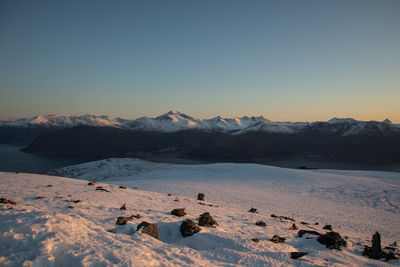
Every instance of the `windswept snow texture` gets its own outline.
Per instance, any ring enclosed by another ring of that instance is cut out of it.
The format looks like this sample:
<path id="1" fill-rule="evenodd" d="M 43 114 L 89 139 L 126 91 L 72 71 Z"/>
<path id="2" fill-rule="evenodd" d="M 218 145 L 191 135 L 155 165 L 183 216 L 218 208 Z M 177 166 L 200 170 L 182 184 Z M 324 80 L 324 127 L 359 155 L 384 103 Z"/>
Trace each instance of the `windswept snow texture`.
<path id="1" fill-rule="evenodd" d="M 86 181 L 53 176 L 29 174 L 0 173 L 0 196 L 17 202 L 16 206 L 0 204 L 0 265 L 23 266 L 400 266 L 399 259 L 386 262 L 369 259 L 361 255 L 363 245 L 370 245 L 371 235 L 377 231 L 381 233 L 384 246 L 400 240 L 400 174 L 380 172 L 322 171 L 294 170 L 251 164 L 176 165 L 156 163 L 133 159 L 109 159 L 51 171 L 55 174 L 92 180 L 96 177 L 98 184 L 90 187 Z M 300 229 L 315 230 L 324 233 L 322 227 L 326 224 L 331 224 L 334 230 L 347 237 L 348 246 L 341 251 L 327 249 L 312 236 L 299 238 L 296 231 L 290 231 L 291 221 L 272 218 L 271 214 L 293 217 Z M 188 218 L 195 220 L 204 212 L 209 212 L 218 223 L 216 228 L 201 227 L 201 231 L 190 237 L 183 238 L 179 231 L 180 222 Z M 135 231 L 138 224 L 143 221 L 159 224 L 160 240 Z M 128 216 L 138 213 L 143 216 L 122 226 L 114 224 L 118 216 Z M 185 208 L 188 214 L 183 217 L 172 216 L 169 211 L 176 208 Z M 310 252 L 299 260 L 290 260 L 290 252 Z M 276 244 L 269 241 L 275 235 L 287 238 L 285 243 Z M 205 193 L 205 201 L 197 201 L 198 192 Z M 255 222 L 263 220 L 267 227 L 256 226 Z M 95 191 L 99 185 L 112 192 Z M 258 209 L 259 214 L 247 212 L 252 207 Z M 128 210 L 119 210 L 124 202 Z M 80 199 L 82 203 L 65 202 Z M 252 238 L 258 238 L 261 242 L 255 243 Z M 126 190 L 117 185 L 126 185 Z M 75 209 L 67 209 L 70 204 Z M 35 199 L 38 195 L 45 198 Z"/>
<path id="2" fill-rule="evenodd" d="M 327 122 L 272 122 L 262 116 L 257 117 L 223 118 L 219 116 L 211 119 L 197 119 L 177 111 L 171 111 L 155 118 L 143 117 L 132 120 L 104 116 L 84 115 L 80 116 L 70 115 L 39 115 L 32 118 L 27 118 L 15 120 L 10 120 L 0 119 L 0 126 L 26 127 L 37 126 L 44 126 L 71 127 L 83 125 L 90 126 L 99 126 L 116 127 L 124 129 L 149 131 L 172 132 L 193 129 L 208 131 L 225 132 L 235 134 L 239 134 L 251 131 L 263 131 L 273 133 L 277 133 L 292 134 L 306 131 L 310 129 L 317 129 L 321 126 L 323 126 L 322 130 L 334 134 L 338 134 L 342 136 L 373 133 L 379 132 L 388 135 L 395 133 L 400 134 L 400 129 L 398 125 L 392 123 L 387 118 L 384 122 L 368 121 L 359 121 L 352 119 L 340 119 L 336 118 L 332 119 Z"/>

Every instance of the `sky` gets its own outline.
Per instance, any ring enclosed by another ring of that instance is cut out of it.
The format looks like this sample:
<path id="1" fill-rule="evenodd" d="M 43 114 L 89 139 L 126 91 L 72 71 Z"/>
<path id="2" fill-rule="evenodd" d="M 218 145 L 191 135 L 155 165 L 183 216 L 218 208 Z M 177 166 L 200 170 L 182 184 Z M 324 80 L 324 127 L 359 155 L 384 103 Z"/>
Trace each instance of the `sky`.
<path id="1" fill-rule="evenodd" d="M 308 121 L 327 120 L 334 117 L 351 117 L 362 120 L 383 120 L 387 118 L 400 124 L 400 1 L 395 0 L 277 1 L 229 0 L 207 1 L 182 0 L 178 1 L 100 1 L 58 1 L 2 0 L 0 4 L 0 118 L 30 117 L 39 114 L 90 114 L 115 116 L 131 119 L 143 116 L 156 116 L 175 109 L 197 118 L 249 116 L 261 115 L 275 121 Z"/>

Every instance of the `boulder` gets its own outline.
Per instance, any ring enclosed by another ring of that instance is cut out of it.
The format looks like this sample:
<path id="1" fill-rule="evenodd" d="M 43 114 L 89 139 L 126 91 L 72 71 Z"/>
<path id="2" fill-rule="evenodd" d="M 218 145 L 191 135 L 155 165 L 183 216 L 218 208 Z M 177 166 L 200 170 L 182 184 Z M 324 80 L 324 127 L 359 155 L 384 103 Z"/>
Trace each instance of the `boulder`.
<path id="1" fill-rule="evenodd" d="M 320 243 L 326 245 L 326 248 L 341 250 L 340 246 L 346 247 L 347 246 L 347 242 L 343 239 L 342 238 L 339 233 L 331 231 L 325 234 L 319 236 L 317 240 Z"/>
<path id="2" fill-rule="evenodd" d="M 159 239 L 159 233 L 158 226 L 157 224 L 153 224 L 143 221 L 145 222 L 140 223 L 138 226 L 136 231 L 141 231 L 141 232 L 150 236 L 154 238 Z"/>
<path id="3" fill-rule="evenodd" d="M 257 226 L 261 226 L 265 227 L 266 225 L 267 224 L 263 221 L 258 221 L 255 223 Z"/>
<path id="4" fill-rule="evenodd" d="M 218 224 L 208 212 L 201 214 L 199 218 L 199 225 L 202 226 L 209 227 L 213 227 L 218 226 Z"/>
<path id="5" fill-rule="evenodd" d="M 286 238 L 278 236 L 279 235 L 274 235 L 270 240 L 271 242 L 276 243 L 284 243 L 286 239 Z"/>
<path id="6" fill-rule="evenodd" d="M 203 193 L 198 193 L 198 200 L 204 201 L 205 199 L 205 194 Z"/>
<path id="7" fill-rule="evenodd" d="M 12 201 L 8 199 L 2 198 L 0 198 L 0 203 L 7 204 L 16 205 L 16 202 Z"/>
<path id="8" fill-rule="evenodd" d="M 297 259 L 302 257 L 308 254 L 308 252 L 291 252 L 291 254 L 290 258 L 293 259 Z"/>
<path id="9" fill-rule="evenodd" d="M 191 236 L 195 233 L 199 232 L 201 230 L 196 224 L 196 223 L 189 219 L 185 219 L 180 226 L 180 231 L 183 237 L 187 237 Z"/>
<path id="10" fill-rule="evenodd" d="M 253 207 L 247 212 L 255 213 L 259 213 L 256 208 L 253 208 Z"/>
<path id="11" fill-rule="evenodd" d="M 184 208 L 176 208 L 178 209 L 173 209 L 171 212 L 171 214 L 179 217 L 185 216 L 188 213 L 186 213 Z"/>

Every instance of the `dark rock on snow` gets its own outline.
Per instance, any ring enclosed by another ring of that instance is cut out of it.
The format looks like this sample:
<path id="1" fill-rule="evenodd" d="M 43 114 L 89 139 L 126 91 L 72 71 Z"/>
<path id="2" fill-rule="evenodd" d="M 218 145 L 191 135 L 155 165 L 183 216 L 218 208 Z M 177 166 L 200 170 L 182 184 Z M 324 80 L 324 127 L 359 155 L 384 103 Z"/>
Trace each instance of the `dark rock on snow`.
<path id="1" fill-rule="evenodd" d="M 322 229 L 328 230 L 331 231 L 333 230 L 331 225 L 325 225 Z"/>
<path id="2" fill-rule="evenodd" d="M 183 221 L 180 227 L 180 231 L 183 237 L 186 237 L 191 236 L 195 233 L 199 232 L 201 230 L 192 220 L 188 219 L 187 219 Z"/>
<path id="3" fill-rule="evenodd" d="M 119 188 L 122 189 L 126 189 L 128 187 L 120 185 Z"/>
<path id="4" fill-rule="evenodd" d="M 209 227 L 213 227 L 218 226 L 218 224 L 208 212 L 201 214 L 199 218 L 199 225 L 202 226 Z"/>
<path id="5" fill-rule="evenodd" d="M 205 199 L 205 194 L 203 193 L 198 193 L 198 200 L 200 200 L 204 201 Z"/>
<path id="6" fill-rule="evenodd" d="M 290 258 L 293 259 L 297 259 L 302 257 L 308 254 L 307 252 L 291 252 L 291 254 Z"/>
<path id="7" fill-rule="evenodd" d="M 0 198 L 0 203 L 7 204 L 16 205 L 16 202 L 12 201 L 8 199 L 2 198 Z"/>
<path id="8" fill-rule="evenodd" d="M 277 218 L 281 220 L 289 220 L 294 222 L 296 220 L 292 218 L 287 216 L 278 216 L 274 214 L 271 214 L 272 219 L 273 218 Z"/>
<path id="9" fill-rule="evenodd" d="M 258 221 L 255 223 L 257 226 L 261 226 L 265 227 L 266 225 L 267 224 L 263 221 Z"/>
<path id="10" fill-rule="evenodd" d="M 173 209 L 171 212 L 171 214 L 179 217 L 185 216 L 188 213 L 186 213 L 184 208 L 176 208 L 178 209 Z"/>
<path id="11" fill-rule="evenodd" d="M 260 239 L 256 238 L 252 238 L 254 239 L 250 239 L 254 242 L 259 243 L 260 241 Z"/>
<path id="12" fill-rule="evenodd" d="M 125 225 L 128 221 L 132 220 L 132 217 L 126 217 L 120 216 L 122 217 L 118 217 L 116 223 L 118 225 Z"/>
<path id="13" fill-rule="evenodd" d="M 278 236 L 279 235 L 274 235 L 270 240 L 271 242 L 276 243 L 284 243 L 286 239 L 286 238 Z"/>
<path id="14" fill-rule="evenodd" d="M 296 224 L 292 224 L 292 226 L 288 229 L 291 230 L 298 230 L 298 228 Z"/>
<path id="15" fill-rule="evenodd" d="M 137 228 L 137 231 L 141 231 L 141 232 L 150 236 L 154 238 L 159 239 L 159 234 L 158 225 L 156 224 L 151 224 L 147 222 L 143 221 L 145 222 L 140 223 Z"/>
<path id="16" fill-rule="evenodd" d="M 124 203 L 120 208 L 120 210 L 126 210 L 127 208 L 126 207 L 126 203 Z"/>
<path id="17" fill-rule="evenodd" d="M 386 251 L 382 250 L 381 245 L 381 239 L 380 235 L 377 231 L 372 237 L 372 247 L 366 246 L 364 248 L 362 255 L 367 256 L 370 258 L 379 260 L 380 258 L 384 258 L 386 262 L 387 261 L 397 259 L 399 258 L 391 251 Z M 395 242 L 393 245 L 396 246 Z"/>
<path id="18" fill-rule="evenodd" d="M 335 232 L 332 231 L 318 237 L 317 241 L 322 244 L 326 245 L 326 248 L 341 250 L 340 247 L 341 246 L 345 247 L 347 246 L 347 242 L 343 239 L 342 238 L 339 233 Z"/>
<path id="19" fill-rule="evenodd" d="M 256 208 L 253 208 L 253 207 L 247 212 L 255 213 L 259 213 Z"/>
<path id="20" fill-rule="evenodd" d="M 97 186 L 95 190 L 107 192 L 112 192 L 106 189 L 101 186 Z"/>

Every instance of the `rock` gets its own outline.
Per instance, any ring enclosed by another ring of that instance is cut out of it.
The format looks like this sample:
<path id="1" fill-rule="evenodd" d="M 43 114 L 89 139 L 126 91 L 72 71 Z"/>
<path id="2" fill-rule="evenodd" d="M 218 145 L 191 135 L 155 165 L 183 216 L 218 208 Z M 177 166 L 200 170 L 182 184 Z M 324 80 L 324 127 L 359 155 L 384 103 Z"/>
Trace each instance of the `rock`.
<path id="1" fill-rule="evenodd" d="M 54 186 L 50 184 L 48 185 L 46 186 L 48 187 L 52 187 Z"/>
<path id="2" fill-rule="evenodd" d="M 315 231 L 305 230 L 301 230 L 298 232 L 298 236 L 301 237 L 305 234 L 310 234 L 320 236 L 320 233 L 319 233 Z"/>
<path id="3" fill-rule="evenodd" d="M 271 242 L 276 243 L 284 243 L 286 239 L 286 238 L 278 236 L 279 235 L 274 235 L 270 240 Z"/>
<path id="4" fill-rule="evenodd" d="M 8 199 L 2 198 L 0 198 L 0 203 L 7 204 L 16 205 L 16 202 L 12 201 Z"/>
<path id="5" fill-rule="evenodd" d="M 186 213 L 184 208 L 176 208 L 178 209 L 173 209 L 171 212 L 171 214 L 179 217 L 185 216 L 188 213 Z"/>
<path id="6" fill-rule="evenodd" d="M 140 214 L 135 214 L 137 215 L 132 215 L 129 217 L 139 219 L 142 217 Z"/>
<path id="7" fill-rule="evenodd" d="M 371 255 L 370 257 L 374 259 L 380 259 L 381 257 L 382 252 L 381 243 L 381 237 L 379 233 L 377 231 L 372 237 L 372 242 Z"/>
<path id="8" fill-rule="evenodd" d="M 265 227 L 266 225 L 267 224 L 263 221 L 258 221 L 255 223 L 257 226 L 261 226 Z"/>
<path id="9" fill-rule="evenodd" d="M 253 207 L 247 212 L 255 213 L 259 213 L 256 208 L 253 208 Z"/>
<path id="10" fill-rule="evenodd" d="M 326 245 L 326 248 L 341 250 L 340 246 L 346 247 L 347 246 L 347 242 L 343 239 L 341 237 L 339 233 L 331 231 L 323 235 L 320 235 L 317 240 L 320 243 Z"/>
<path id="11" fill-rule="evenodd" d="M 254 238 L 250 240 L 254 241 L 252 242 L 259 243 L 260 241 L 260 239 L 256 238 Z"/>
<path id="12" fill-rule="evenodd" d="M 201 214 L 199 218 L 199 225 L 202 226 L 209 227 L 213 227 L 218 226 L 218 224 L 208 212 Z"/>
<path id="13" fill-rule="evenodd" d="M 119 225 L 125 225 L 128 221 L 132 220 L 132 217 L 125 217 L 121 216 L 117 218 L 116 224 Z"/>
<path id="14" fill-rule="evenodd" d="M 120 185 L 119 188 L 122 189 L 126 189 L 128 187 Z"/>
<path id="15" fill-rule="evenodd" d="M 296 224 L 292 224 L 292 226 L 288 229 L 291 230 L 298 230 L 298 228 Z"/>
<path id="16" fill-rule="evenodd" d="M 172 196 L 172 194 L 170 193 L 166 196 Z"/>
<path id="17" fill-rule="evenodd" d="M 46 197 L 44 196 L 39 196 L 34 198 L 37 200 L 44 199 Z"/>
<path id="18" fill-rule="evenodd" d="M 308 254 L 308 252 L 291 252 L 291 254 L 290 258 L 293 259 L 297 259 L 302 257 Z"/>
<path id="19" fill-rule="evenodd" d="M 126 210 L 127 208 L 126 207 L 126 203 L 124 203 L 120 208 L 120 210 Z"/>
<path id="20" fill-rule="evenodd" d="M 198 193 L 198 200 L 204 201 L 205 199 L 205 194 L 203 193 Z"/>
<path id="21" fill-rule="evenodd" d="M 141 230 L 141 232 L 150 236 L 154 238 L 159 239 L 159 234 L 158 225 L 156 224 L 151 224 L 144 221 L 145 222 L 140 223 L 137 228 L 137 231 Z"/>
<path id="22" fill-rule="evenodd" d="M 273 218 L 277 218 L 281 220 L 289 220 L 294 222 L 296 220 L 292 218 L 287 216 L 278 216 L 274 214 L 271 214 L 272 219 Z"/>
<path id="23" fill-rule="evenodd" d="M 333 230 L 331 225 L 325 225 L 322 229 L 328 230 L 331 231 Z"/>
<path id="24" fill-rule="evenodd" d="M 201 230 L 192 220 L 188 219 L 187 219 L 183 221 L 180 227 L 180 231 L 183 237 L 186 237 L 191 236 L 195 233 L 199 232 Z"/>
<path id="25" fill-rule="evenodd" d="M 110 192 L 112 192 L 106 189 L 101 186 L 97 186 L 95 190 L 99 191 Z"/>
<path id="26" fill-rule="evenodd" d="M 89 182 L 88 185 L 92 185 L 96 184 L 97 180 L 96 182 L 96 179 L 94 179 L 93 182 Z"/>
<path id="27" fill-rule="evenodd" d="M 66 207 L 69 209 L 74 209 L 76 207 L 69 205 L 71 206 Z"/>

